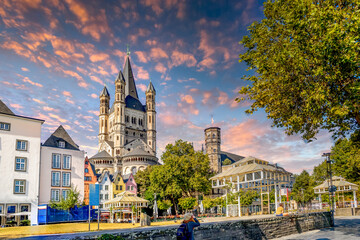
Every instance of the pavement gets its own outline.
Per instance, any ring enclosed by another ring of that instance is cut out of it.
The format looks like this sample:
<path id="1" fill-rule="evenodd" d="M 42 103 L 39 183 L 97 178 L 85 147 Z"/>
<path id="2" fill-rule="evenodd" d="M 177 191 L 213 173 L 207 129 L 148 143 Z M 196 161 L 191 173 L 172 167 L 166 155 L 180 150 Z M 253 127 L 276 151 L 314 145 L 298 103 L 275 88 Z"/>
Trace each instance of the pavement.
<path id="1" fill-rule="evenodd" d="M 343 240 L 341 239 L 350 240 L 360 240 L 360 216 L 350 216 L 346 217 L 335 217 L 335 227 L 318 230 L 311 231 L 299 234 L 290 235 L 282 238 L 278 238 L 275 240 L 309 240 L 307 239 L 316 240 Z M 92 235 L 107 234 L 126 232 L 132 232 L 155 229 L 168 228 L 169 224 L 168 226 L 143 227 L 131 229 L 121 229 L 107 230 L 77 233 L 54 234 L 44 235 L 40 235 L 22 238 L 19 239 L 30 240 L 56 240 L 65 239 L 63 240 L 73 239 L 77 237 L 92 236 Z M 205 224 L 209 224 L 213 222 L 228 221 L 235 220 L 239 220 L 239 218 L 232 218 L 218 217 L 216 218 L 209 218 L 202 222 Z M 262 215 L 260 216 L 256 216 L 242 217 L 243 220 L 248 219 L 252 219 L 267 218 L 273 215 Z M 171 227 L 178 227 L 179 223 L 171 223 L 174 225 Z"/>
<path id="2" fill-rule="evenodd" d="M 309 240 L 307 239 L 316 240 L 360 240 L 360 216 L 345 216 L 343 217 L 335 217 L 335 227 L 311 231 L 299 234 L 290 235 L 282 238 L 278 238 L 275 240 Z"/>

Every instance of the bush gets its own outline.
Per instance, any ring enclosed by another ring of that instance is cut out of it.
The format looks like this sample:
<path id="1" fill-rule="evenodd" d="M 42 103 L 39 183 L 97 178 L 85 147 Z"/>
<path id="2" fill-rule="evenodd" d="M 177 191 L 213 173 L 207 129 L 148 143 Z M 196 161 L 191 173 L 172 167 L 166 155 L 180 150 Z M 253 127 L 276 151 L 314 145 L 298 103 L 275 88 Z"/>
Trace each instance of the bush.
<path id="1" fill-rule="evenodd" d="M 125 240 L 123 237 L 119 236 L 117 236 L 109 234 L 104 234 L 99 238 L 97 239 L 100 240 Z"/>
<path id="2" fill-rule="evenodd" d="M 20 226 L 30 226 L 30 220 L 22 220 L 21 219 Z"/>

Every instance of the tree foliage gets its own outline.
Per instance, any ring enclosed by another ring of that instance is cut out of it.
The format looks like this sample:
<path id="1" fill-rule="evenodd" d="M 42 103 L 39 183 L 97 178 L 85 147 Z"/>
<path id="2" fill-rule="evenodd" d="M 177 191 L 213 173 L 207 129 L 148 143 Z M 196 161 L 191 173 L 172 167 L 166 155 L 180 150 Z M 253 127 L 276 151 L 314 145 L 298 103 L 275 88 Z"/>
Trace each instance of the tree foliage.
<path id="1" fill-rule="evenodd" d="M 222 162 L 222 165 L 228 165 L 232 164 L 231 160 L 227 158 Z"/>
<path id="2" fill-rule="evenodd" d="M 182 209 L 187 210 L 193 209 L 197 204 L 197 202 L 196 198 L 192 197 L 188 197 L 184 198 L 180 198 L 179 201 L 179 205 L 180 205 Z"/>
<path id="3" fill-rule="evenodd" d="M 308 140 L 314 139 L 320 129 L 326 129 L 332 131 L 334 137 L 342 136 L 347 133 L 351 133 L 360 128 L 360 103 L 359 99 L 360 85 L 359 78 L 360 46 L 359 35 L 360 23 L 359 4 L 358 0 L 343 1 L 339 0 L 268 0 L 264 5 L 264 12 L 265 18 L 260 22 L 254 22 L 249 28 L 249 35 L 244 37 L 241 42 L 247 51 L 240 55 L 240 61 L 244 61 L 256 74 L 244 76 L 245 79 L 251 81 L 253 85 L 244 87 L 238 92 L 242 95 L 236 100 L 241 101 L 248 99 L 252 102 L 251 107 L 246 112 L 251 114 L 260 108 L 264 108 L 268 117 L 273 120 L 273 126 L 285 128 L 288 135 L 297 133 L 301 134 L 303 139 Z"/>
<path id="4" fill-rule="evenodd" d="M 303 170 L 300 175 L 296 176 L 291 195 L 296 202 L 301 204 L 304 205 L 308 203 L 313 199 L 314 199 L 315 195 L 313 188 L 316 184 L 312 177 L 311 177 L 307 171 Z"/>
<path id="5" fill-rule="evenodd" d="M 173 207 L 173 205 L 170 200 L 166 199 L 158 201 L 158 208 L 161 210 L 166 210 L 170 208 L 172 205 Z"/>
<path id="6" fill-rule="evenodd" d="M 67 198 L 65 199 L 62 197 L 60 201 L 60 202 L 51 201 L 50 203 L 50 207 L 53 208 L 64 210 L 68 210 L 75 207 L 76 206 L 80 206 L 81 204 L 81 200 L 79 197 L 80 193 L 78 192 L 76 188 L 71 187 L 69 190 L 69 192 Z"/>
<path id="7" fill-rule="evenodd" d="M 140 171 L 136 174 L 135 179 L 138 184 L 140 190 L 140 194 L 146 198 L 156 193 L 160 200 L 165 199 L 170 199 L 175 207 L 178 200 L 183 197 L 195 197 L 201 193 L 207 194 L 211 188 L 211 183 L 209 179 L 211 175 L 210 165 L 208 157 L 200 151 L 194 151 L 193 147 L 190 143 L 178 140 L 173 144 L 168 144 L 165 149 L 161 157 L 164 164 L 162 165 L 153 166 L 144 171 Z"/>

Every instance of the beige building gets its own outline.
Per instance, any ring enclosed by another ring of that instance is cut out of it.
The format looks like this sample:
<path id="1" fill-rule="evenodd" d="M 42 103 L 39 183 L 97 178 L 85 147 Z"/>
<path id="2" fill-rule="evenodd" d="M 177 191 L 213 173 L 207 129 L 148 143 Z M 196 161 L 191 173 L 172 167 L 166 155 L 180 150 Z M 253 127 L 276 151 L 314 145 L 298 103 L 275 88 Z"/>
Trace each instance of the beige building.
<path id="1" fill-rule="evenodd" d="M 158 164 L 158 160 L 156 156 L 156 119 L 155 100 L 156 92 L 151 80 L 146 91 L 146 103 L 142 104 L 139 99 L 134 77 L 131 66 L 129 54 L 128 53 L 123 72 L 121 70 L 115 80 L 115 98 L 110 108 L 110 95 L 106 85 L 103 89 L 100 95 L 99 135 L 99 149 L 97 154 L 89 159 L 95 166 L 97 173 L 107 170 L 112 174 L 119 171 L 123 174 L 135 173 L 143 169 L 150 165 Z"/>

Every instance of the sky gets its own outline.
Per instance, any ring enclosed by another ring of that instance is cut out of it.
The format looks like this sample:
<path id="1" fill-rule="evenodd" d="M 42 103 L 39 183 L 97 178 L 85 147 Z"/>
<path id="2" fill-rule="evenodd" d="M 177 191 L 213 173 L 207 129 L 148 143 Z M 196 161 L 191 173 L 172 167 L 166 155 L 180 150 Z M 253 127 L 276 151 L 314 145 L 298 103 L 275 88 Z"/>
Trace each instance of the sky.
<path id="1" fill-rule="evenodd" d="M 243 112 L 252 104 L 247 101 L 239 103 L 234 101 L 241 87 L 251 84 L 241 78 L 248 73 L 246 63 L 239 63 L 239 54 L 245 51 L 239 43 L 252 22 L 263 19 L 263 2 L 254 0 L 203 0 L 199 1 L 173 0 L 114 0 L 102 1 L 80 0 L 1 0 L 0 8 L 0 99 L 17 114 L 46 120 L 41 130 L 43 143 L 61 123 L 77 144 L 91 157 L 97 152 L 98 140 L 99 95 L 105 83 L 114 101 L 114 82 L 119 70 L 123 68 L 128 47 L 140 101 L 145 102 L 145 91 L 150 79 L 156 89 L 157 133 L 157 154 L 159 159 L 166 145 L 180 139 L 194 143 L 195 150 L 200 150 L 204 140 L 204 129 L 213 125 L 221 128 L 222 150 L 245 156 L 254 156 L 280 165 L 294 173 L 300 173 L 303 169 L 311 170 L 322 161 L 321 153 L 329 151 L 333 143 L 330 133 L 320 131 L 316 141 L 305 143 L 300 136 L 286 136 L 283 129 L 273 128 L 263 109 L 250 116 Z"/>

